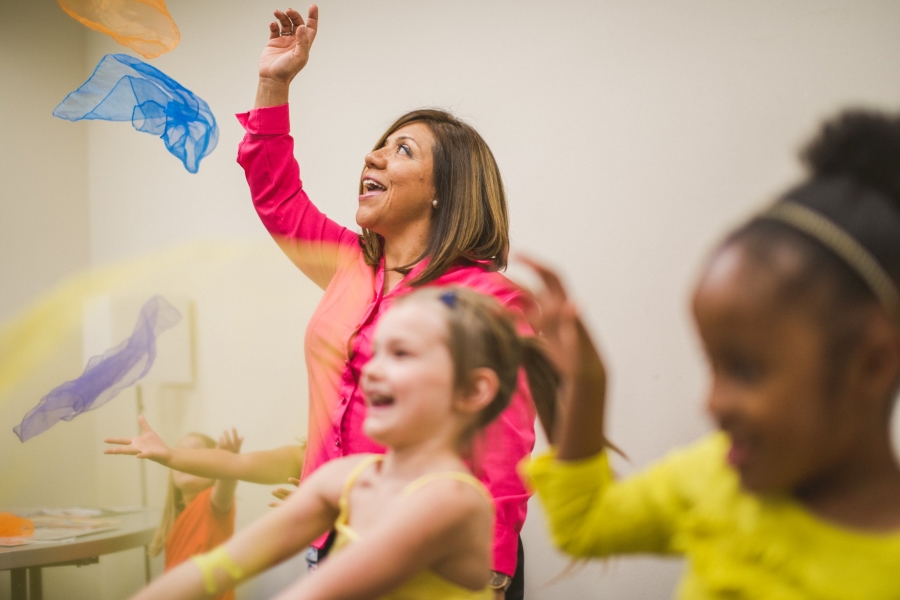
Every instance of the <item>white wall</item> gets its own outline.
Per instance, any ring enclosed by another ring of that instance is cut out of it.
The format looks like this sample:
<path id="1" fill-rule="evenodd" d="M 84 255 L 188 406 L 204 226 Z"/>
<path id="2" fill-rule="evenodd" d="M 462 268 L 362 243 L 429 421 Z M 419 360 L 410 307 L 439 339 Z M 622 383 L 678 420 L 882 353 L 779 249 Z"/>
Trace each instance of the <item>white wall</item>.
<path id="1" fill-rule="evenodd" d="M 352 226 L 358 177 L 364 154 L 394 117 L 419 106 L 447 107 L 472 123 L 489 142 L 501 166 L 509 192 L 513 246 L 552 261 L 564 271 L 607 354 L 612 374 L 610 433 L 638 467 L 707 429 L 701 406 L 706 375 L 685 304 L 702 256 L 729 227 L 799 176 L 794 153 L 822 117 L 849 103 L 896 108 L 900 90 L 895 65 L 900 64 L 900 5 L 893 1 L 809 0 L 739 3 L 710 0 L 605 2 L 321 0 L 321 29 L 309 65 L 294 83 L 292 118 L 306 188 L 320 207 L 337 220 Z M 99 267 L 198 240 L 242 238 L 264 246 L 210 270 L 194 259 L 182 274 L 157 275 L 158 289 L 189 295 L 195 304 L 196 381 L 191 387 L 147 389 L 148 414 L 170 441 L 192 429 L 215 433 L 225 426 L 239 425 L 250 449 L 286 444 L 304 434 L 305 386 L 301 335 L 318 293 L 270 244 L 252 209 L 235 153 L 242 131 L 231 115 L 252 106 L 256 67 L 273 4 L 256 0 L 168 1 L 181 33 L 181 45 L 151 63 L 208 101 L 221 126 L 220 145 L 193 176 L 151 136 L 133 131 L 128 124 L 55 122 L 47 113 L 80 80 L 40 94 L 53 99 L 39 118 L 67 131 L 87 132 L 87 162 L 61 161 L 87 178 L 90 263 Z M 681 568 L 677 562 L 626 559 L 589 567 L 553 582 L 568 563 L 550 549 L 536 505 L 525 528 L 529 598 L 668 598 Z M 33 255 L 36 228 L 17 237 L 13 248 L 33 262 L 20 274 L 6 251 L 0 262 L 9 279 L 36 291 L 60 276 Z M 242 483 L 238 490 L 240 524 L 264 512 L 266 489 Z M 105 53 L 127 51 L 99 33 L 87 32 L 81 79 Z M 95 427 L 98 439 L 130 427 L 129 398 L 125 396 Z M 36 85 L 46 79 L 41 71 L 20 69 L 26 58 L 3 52 L 4 79 Z M 97 456 L 98 496 L 113 497 L 116 478 L 135 476 Z M 241 592 L 246 598 L 263 596 L 301 570 L 297 562 Z M 4 187 L 3 220 L 19 206 Z M 159 489 L 166 473 L 149 466 L 149 479 Z M 50 0 L 32 0 L 46 12 L 56 10 Z"/>
<path id="2" fill-rule="evenodd" d="M 87 33 L 53 3 L 1 1 L 0 6 L 0 183 L 0 324 L 22 311 L 43 293 L 66 277 L 89 266 L 89 254 L 86 133 L 50 116 L 55 105 L 84 79 Z M 66 430 L 52 431 L 23 445 L 11 430 L 48 390 L 47 381 L 56 381 L 60 373 L 79 372 L 82 366 L 80 331 L 61 338 L 55 353 L 33 375 L 0 400 L 0 511 L 14 507 L 96 503 L 97 462 L 93 450 L 94 430 L 91 418 L 74 422 Z M 97 572 L 67 567 L 47 571 L 45 589 L 48 597 L 67 597 L 76 600 L 98 598 L 99 581 Z M 0 598 L 9 597 L 9 573 L 0 571 Z"/>

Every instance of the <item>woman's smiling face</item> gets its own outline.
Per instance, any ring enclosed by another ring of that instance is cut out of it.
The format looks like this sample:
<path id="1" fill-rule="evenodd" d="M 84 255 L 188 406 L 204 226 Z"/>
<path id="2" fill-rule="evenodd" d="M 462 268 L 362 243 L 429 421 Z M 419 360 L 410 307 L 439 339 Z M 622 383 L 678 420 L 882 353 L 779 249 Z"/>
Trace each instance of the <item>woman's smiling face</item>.
<path id="1" fill-rule="evenodd" d="M 429 127 L 421 122 L 413 122 L 398 129 L 388 136 L 383 146 L 370 152 L 365 159 L 365 166 L 361 178 L 359 202 L 356 215 L 357 224 L 388 239 L 408 229 L 411 225 L 422 224 L 430 225 L 435 195 L 433 157 L 435 139 Z"/>

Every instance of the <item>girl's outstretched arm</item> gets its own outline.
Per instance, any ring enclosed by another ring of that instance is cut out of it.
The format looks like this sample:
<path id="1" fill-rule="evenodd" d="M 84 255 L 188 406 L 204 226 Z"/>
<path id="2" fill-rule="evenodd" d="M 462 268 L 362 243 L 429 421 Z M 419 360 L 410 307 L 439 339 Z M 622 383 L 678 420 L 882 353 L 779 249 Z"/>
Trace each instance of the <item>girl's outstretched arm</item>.
<path id="1" fill-rule="evenodd" d="M 649 469 L 620 482 L 615 481 L 605 449 L 612 446 L 605 437 L 604 420 L 606 373 L 600 355 L 567 295 L 556 272 L 532 260 L 523 259 L 543 280 L 546 289 L 536 296 L 541 309 L 541 330 L 546 335 L 547 350 L 563 378 L 552 430 L 548 435 L 555 449 L 535 459 L 524 469 L 545 509 L 554 541 L 565 552 L 577 557 L 604 556 L 621 553 L 673 553 L 672 541 L 685 512 L 695 505 L 709 481 L 722 469 L 722 459 L 715 438 L 671 456 Z"/>
<path id="2" fill-rule="evenodd" d="M 151 460 L 173 469 L 202 477 L 217 479 L 231 479 L 263 484 L 279 484 L 299 475 L 304 457 L 304 448 L 300 446 L 285 446 L 271 450 L 239 454 L 220 448 L 206 449 L 169 448 L 150 426 L 143 416 L 139 416 L 139 423 L 143 433 L 135 438 L 108 438 L 104 441 L 115 446 L 104 450 L 104 454 L 123 454 Z"/>
<path id="3" fill-rule="evenodd" d="M 433 482 L 400 500 L 401 504 L 374 527 L 338 553 L 332 554 L 311 577 L 302 579 L 278 596 L 276 600 L 365 600 L 379 597 L 398 587 L 421 571 L 455 560 L 453 572 L 468 574 L 472 590 L 486 587 L 490 577 L 491 557 L 492 508 L 488 497 L 470 485 L 451 480 Z"/>
<path id="4" fill-rule="evenodd" d="M 134 600 L 152 600 L 163 598 L 170 600 L 188 600 L 214 597 L 226 590 L 299 552 L 331 527 L 338 513 L 338 501 L 344 481 L 356 458 L 333 461 L 314 472 L 283 505 L 236 533 L 227 543 L 208 554 L 225 558 L 213 561 L 216 565 L 209 572 L 212 581 L 206 582 L 201 570 L 193 560 L 186 561 L 157 579 L 134 596 Z M 214 583 L 213 591 L 207 591 L 207 583 Z"/>
<path id="5" fill-rule="evenodd" d="M 536 272 L 543 282 L 545 289 L 536 295 L 541 314 L 534 316 L 547 343 L 547 350 L 562 378 L 560 391 L 553 425 L 545 422 L 546 411 L 538 411 L 549 440 L 557 449 L 557 458 L 564 461 L 577 460 L 596 455 L 609 445 L 606 439 L 604 417 L 607 379 L 604 364 L 597 349 L 579 316 L 577 310 L 568 298 L 559 276 L 551 269 L 531 259 L 520 257 L 522 261 Z"/>
<path id="6" fill-rule="evenodd" d="M 211 495 L 211 503 L 214 509 L 219 513 L 230 513 L 234 505 L 234 494 L 238 480 L 220 478 L 215 481 Z M 232 428 L 231 432 L 225 430 L 218 440 L 217 448 L 230 452 L 236 455 L 240 454 L 240 449 L 244 438 L 239 436 L 236 429 Z"/>

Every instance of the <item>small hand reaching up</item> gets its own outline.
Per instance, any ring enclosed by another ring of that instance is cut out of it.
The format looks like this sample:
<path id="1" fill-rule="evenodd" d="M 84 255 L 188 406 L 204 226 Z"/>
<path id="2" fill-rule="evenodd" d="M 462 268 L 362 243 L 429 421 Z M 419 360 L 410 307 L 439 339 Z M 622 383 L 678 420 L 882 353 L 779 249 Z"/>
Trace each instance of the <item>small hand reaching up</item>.
<path id="1" fill-rule="evenodd" d="M 244 438 L 238 435 L 236 428 L 232 428 L 230 432 L 226 429 L 224 430 L 217 443 L 218 448 L 237 454 L 241 452 L 240 451 Z"/>
<path id="2" fill-rule="evenodd" d="M 560 278 L 555 271 L 532 259 L 519 257 L 521 261 L 534 270 L 544 284 L 544 289 L 535 294 L 541 313 L 531 316 L 546 343 L 546 351 L 561 376 L 561 383 L 556 411 L 560 414 L 552 420 L 552 425 L 544 424 L 548 438 L 558 449 L 558 457 L 562 460 L 578 460 L 595 454 L 611 446 L 604 435 L 604 419 L 607 378 L 603 361 L 575 307 L 569 299 Z"/>
<path id="3" fill-rule="evenodd" d="M 539 276 L 545 288 L 534 294 L 540 310 L 528 319 L 537 324 L 536 328 L 541 334 L 546 343 L 546 350 L 563 380 L 564 383 L 576 375 L 583 360 L 581 332 L 583 328 L 576 308 L 569 299 L 560 278 L 556 272 L 534 260 L 520 255 L 518 259 L 533 270 Z"/>
<path id="4" fill-rule="evenodd" d="M 133 438 L 105 438 L 105 443 L 111 444 L 122 447 L 109 447 L 104 450 L 104 454 L 117 454 L 132 455 L 138 458 L 149 459 L 164 465 L 167 465 L 171 458 L 171 450 L 150 426 L 141 414 L 138 418 L 142 434 Z"/>

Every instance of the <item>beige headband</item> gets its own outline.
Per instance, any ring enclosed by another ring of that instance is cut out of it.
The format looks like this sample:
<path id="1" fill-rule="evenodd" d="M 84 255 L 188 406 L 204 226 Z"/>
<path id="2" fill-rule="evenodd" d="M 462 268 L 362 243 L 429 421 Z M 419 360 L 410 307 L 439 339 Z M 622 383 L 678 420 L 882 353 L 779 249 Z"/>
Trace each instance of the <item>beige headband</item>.
<path id="1" fill-rule="evenodd" d="M 852 236 L 829 219 L 814 210 L 790 201 L 781 201 L 760 214 L 760 218 L 772 219 L 787 224 L 819 241 L 845 261 L 865 282 L 885 309 L 900 323 L 900 292 L 891 278 L 875 257 Z"/>

